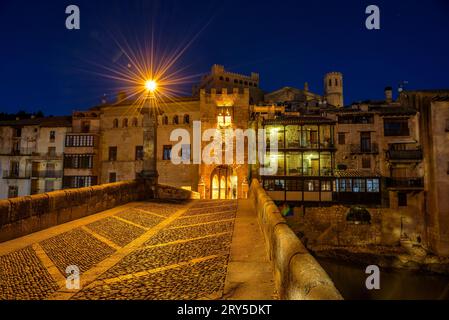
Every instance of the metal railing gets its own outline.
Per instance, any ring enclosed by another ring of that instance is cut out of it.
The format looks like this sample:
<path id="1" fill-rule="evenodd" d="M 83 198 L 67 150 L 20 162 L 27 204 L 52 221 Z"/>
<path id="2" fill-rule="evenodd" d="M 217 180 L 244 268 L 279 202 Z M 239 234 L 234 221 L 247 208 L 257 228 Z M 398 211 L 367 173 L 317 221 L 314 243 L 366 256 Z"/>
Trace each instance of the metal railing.
<path id="1" fill-rule="evenodd" d="M 32 171 L 31 176 L 33 178 L 62 178 L 63 176 L 63 171 L 61 170 L 39 170 L 35 171 Z"/>
<path id="2" fill-rule="evenodd" d="M 24 172 L 19 170 L 3 170 L 3 175 L 1 176 L 5 179 L 28 179 L 30 178 L 30 174 L 28 172 Z"/>
<path id="3" fill-rule="evenodd" d="M 388 188 L 416 188 L 420 189 L 424 187 L 424 179 L 422 178 L 417 177 L 413 178 L 387 178 L 386 183 L 386 184 Z"/>
<path id="4" fill-rule="evenodd" d="M 423 153 L 421 149 L 417 149 L 415 150 L 391 150 L 387 151 L 387 158 L 390 160 L 422 160 L 423 158 Z"/>

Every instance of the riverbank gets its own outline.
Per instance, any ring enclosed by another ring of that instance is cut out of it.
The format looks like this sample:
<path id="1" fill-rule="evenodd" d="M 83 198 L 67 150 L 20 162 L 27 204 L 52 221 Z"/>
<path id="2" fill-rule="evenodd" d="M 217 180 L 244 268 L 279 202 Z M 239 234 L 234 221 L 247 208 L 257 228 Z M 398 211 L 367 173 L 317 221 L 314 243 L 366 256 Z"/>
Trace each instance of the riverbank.
<path id="1" fill-rule="evenodd" d="M 312 246 L 308 246 L 308 248 L 314 256 L 321 258 L 331 259 L 344 262 L 349 262 L 367 266 L 370 265 L 376 265 L 385 269 L 399 269 L 432 274 L 449 275 L 449 258 L 438 257 L 431 254 L 421 247 L 413 246 L 406 247 L 400 246 L 379 246 L 375 245 L 361 246 L 347 246 L 341 247 L 335 246 L 316 245 Z"/>

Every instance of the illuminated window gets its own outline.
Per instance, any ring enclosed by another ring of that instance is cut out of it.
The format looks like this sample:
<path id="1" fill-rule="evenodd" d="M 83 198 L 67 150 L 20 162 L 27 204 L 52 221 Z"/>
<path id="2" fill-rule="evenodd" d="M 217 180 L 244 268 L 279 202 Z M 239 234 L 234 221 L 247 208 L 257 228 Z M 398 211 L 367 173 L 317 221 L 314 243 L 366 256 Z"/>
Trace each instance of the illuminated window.
<path id="1" fill-rule="evenodd" d="M 220 111 L 217 117 L 217 120 L 218 126 L 223 127 L 230 127 L 232 124 L 232 117 L 230 112 L 228 111 L 230 110 L 224 110 L 224 109 Z"/>

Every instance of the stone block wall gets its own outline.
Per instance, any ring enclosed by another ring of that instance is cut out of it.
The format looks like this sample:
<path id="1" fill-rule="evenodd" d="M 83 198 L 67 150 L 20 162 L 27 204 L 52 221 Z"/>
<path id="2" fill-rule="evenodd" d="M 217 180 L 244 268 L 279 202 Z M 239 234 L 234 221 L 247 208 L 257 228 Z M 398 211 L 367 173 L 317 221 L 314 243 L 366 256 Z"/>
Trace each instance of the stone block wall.
<path id="1" fill-rule="evenodd" d="M 4 200 L 0 200 L 0 242 L 7 241 L 71 221 L 78 219 L 134 201 L 138 201 L 153 198 L 153 192 L 144 180 L 133 180 L 84 188 L 63 190 L 47 193 Z M 199 194 L 178 188 L 161 185 L 157 188 L 159 199 L 176 199 L 183 200 L 199 198 Z"/>
<path id="2" fill-rule="evenodd" d="M 277 207 L 262 188 L 257 180 L 253 180 L 249 193 L 249 197 L 253 202 L 257 214 L 260 227 L 264 235 L 268 255 L 272 263 L 276 287 L 280 297 L 283 300 L 341 300 L 342 297 L 327 274 L 303 245 L 299 239 L 288 226 L 286 221 L 281 215 Z"/>

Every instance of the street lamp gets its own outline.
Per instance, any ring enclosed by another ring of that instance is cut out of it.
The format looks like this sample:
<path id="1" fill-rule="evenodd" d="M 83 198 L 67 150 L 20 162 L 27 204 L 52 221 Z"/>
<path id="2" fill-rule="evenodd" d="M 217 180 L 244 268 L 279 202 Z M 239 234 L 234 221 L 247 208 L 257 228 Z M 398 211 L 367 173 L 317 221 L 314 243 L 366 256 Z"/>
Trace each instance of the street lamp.
<path id="1" fill-rule="evenodd" d="M 157 118 L 158 114 L 156 109 L 155 100 L 155 94 L 158 88 L 157 82 L 153 79 L 145 81 L 144 86 L 146 93 L 145 101 L 141 111 L 143 118 L 143 150 L 144 154 L 143 161 L 143 168 L 141 176 L 143 177 L 151 188 L 155 198 L 157 195 L 157 185 L 158 181 L 157 162 Z"/>

